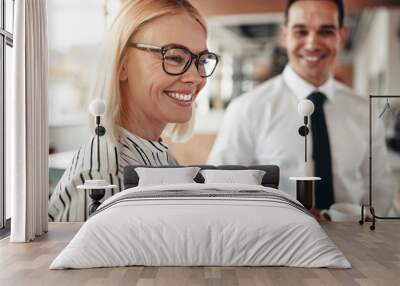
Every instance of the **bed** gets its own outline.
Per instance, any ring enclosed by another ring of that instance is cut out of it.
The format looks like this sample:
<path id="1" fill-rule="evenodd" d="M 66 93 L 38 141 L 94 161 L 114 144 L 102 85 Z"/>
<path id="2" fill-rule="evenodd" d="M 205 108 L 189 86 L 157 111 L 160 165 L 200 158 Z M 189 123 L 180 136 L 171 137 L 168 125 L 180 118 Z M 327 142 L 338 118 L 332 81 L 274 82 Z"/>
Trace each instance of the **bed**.
<path id="1" fill-rule="evenodd" d="M 153 266 L 276 266 L 350 268 L 350 263 L 322 229 L 319 224 L 300 203 L 279 189 L 279 170 L 278 166 L 197 166 L 202 170 L 264 170 L 260 185 L 248 184 L 204 182 L 203 175 L 199 172 L 192 183 L 180 183 L 140 185 L 137 170 L 143 166 L 128 166 L 124 172 L 124 180 L 125 190 L 106 200 L 81 228 L 72 240 L 50 265 L 50 269 L 109 267 L 136 265 Z"/>

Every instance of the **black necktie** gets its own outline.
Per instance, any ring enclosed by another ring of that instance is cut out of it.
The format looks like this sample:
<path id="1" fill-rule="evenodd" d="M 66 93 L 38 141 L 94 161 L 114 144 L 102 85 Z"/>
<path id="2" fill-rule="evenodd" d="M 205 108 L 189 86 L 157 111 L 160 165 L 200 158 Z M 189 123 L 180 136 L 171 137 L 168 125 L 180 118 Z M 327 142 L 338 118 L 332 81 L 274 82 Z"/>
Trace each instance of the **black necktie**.
<path id="1" fill-rule="evenodd" d="M 323 105 L 326 101 L 326 97 L 322 92 L 315 91 L 309 95 L 308 99 L 310 99 L 314 104 L 314 112 L 311 116 L 311 129 L 312 133 L 313 155 L 315 166 L 315 175 L 323 179 L 320 181 L 316 181 L 315 190 L 315 207 L 321 209 L 328 209 L 334 202 L 334 197 L 332 175 L 332 167 L 330 145 Z"/>

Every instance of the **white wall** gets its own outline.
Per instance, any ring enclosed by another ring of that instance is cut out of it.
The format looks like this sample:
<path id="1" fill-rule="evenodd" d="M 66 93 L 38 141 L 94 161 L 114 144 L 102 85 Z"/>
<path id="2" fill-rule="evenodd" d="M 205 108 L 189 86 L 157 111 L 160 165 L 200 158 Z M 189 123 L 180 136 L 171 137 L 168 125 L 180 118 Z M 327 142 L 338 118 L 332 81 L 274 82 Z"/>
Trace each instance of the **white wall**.
<path id="1" fill-rule="evenodd" d="M 372 16 L 371 22 L 367 21 L 362 21 L 360 27 L 363 30 L 359 36 L 354 53 L 354 86 L 357 92 L 363 96 L 374 95 L 400 95 L 400 9 L 380 9 Z M 397 190 L 400 191 L 400 155 L 389 150 L 389 154 L 388 158 L 393 172 L 393 176 L 396 180 L 397 184 Z M 393 132 L 394 116 L 385 116 L 383 118 L 386 129 L 386 136 L 390 137 Z M 392 109 L 397 101 L 391 100 Z"/>
<path id="2" fill-rule="evenodd" d="M 398 35 L 398 31 L 400 23 L 400 9 L 378 9 L 372 18 L 369 29 L 362 26 L 367 24 L 361 21 L 361 28 L 365 29 L 359 38 L 354 51 L 354 86 L 357 92 L 364 96 L 371 94 L 400 94 L 400 40 Z"/>
<path id="3" fill-rule="evenodd" d="M 96 72 L 99 63 L 100 49 L 106 27 L 109 27 L 118 9 L 120 0 L 48 0 L 49 48 L 50 55 L 49 70 L 49 135 L 50 145 L 58 152 L 76 150 L 79 146 L 88 141 L 93 132 L 88 126 L 89 114 L 87 109 L 91 96 L 91 88 L 96 77 Z"/>
<path id="4" fill-rule="evenodd" d="M 63 125 L 59 126 L 49 126 L 49 142 L 51 147 L 55 148 L 55 152 L 63 152 L 67 151 L 76 150 L 82 145 L 87 142 L 88 142 L 92 135 L 94 135 L 94 130 L 90 130 L 89 125 Z"/>
<path id="5" fill-rule="evenodd" d="M 398 10 L 391 11 L 389 15 L 389 31 L 390 35 L 389 40 L 389 50 L 387 76 L 387 94 L 393 94 L 400 95 L 400 9 L 396 9 Z"/>

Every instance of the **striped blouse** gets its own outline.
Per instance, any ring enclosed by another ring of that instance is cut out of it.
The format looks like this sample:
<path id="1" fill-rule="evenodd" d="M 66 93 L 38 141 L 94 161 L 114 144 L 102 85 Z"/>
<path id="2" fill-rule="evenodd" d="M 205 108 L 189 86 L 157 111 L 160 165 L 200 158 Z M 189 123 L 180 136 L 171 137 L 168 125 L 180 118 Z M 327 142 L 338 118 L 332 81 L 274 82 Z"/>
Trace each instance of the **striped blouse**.
<path id="1" fill-rule="evenodd" d="M 79 148 L 75 154 L 71 163 L 64 173 L 53 192 L 50 198 L 48 215 L 50 221 L 83 221 L 87 216 L 87 206 L 85 206 L 86 200 L 90 205 L 91 199 L 85 196 L 85 191 L 76 188 L 89 179 L 105 179 L 108 183 L 117 185 L 119 188 L 112 189 L 108 189 L 102 201 L 115 193 L 123 190 L 123 175 L 124 167 L 128 165 L 149 165 L 153 166 L 170 165 L 177 165 L 175 158 L 168 152 L 168 148 L 160 141 L 152 141 L 143 139 L 120 127 L 120 134 L 117 145 L 113 144 L 107 135 L 100 137 L 100 157 L 97 156 L 97 137 L 95 136 L 88 142 Z"/>

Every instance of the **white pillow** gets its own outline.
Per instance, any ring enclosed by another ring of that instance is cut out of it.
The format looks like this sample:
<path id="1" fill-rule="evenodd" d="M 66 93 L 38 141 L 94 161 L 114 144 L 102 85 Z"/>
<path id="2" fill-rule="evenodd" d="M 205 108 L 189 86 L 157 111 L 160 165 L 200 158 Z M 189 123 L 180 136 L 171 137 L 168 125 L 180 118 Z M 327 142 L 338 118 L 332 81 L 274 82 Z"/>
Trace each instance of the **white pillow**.
<path id="1" fill-rule="evenodd" d="M 171 168 L 147 168 L 139 167 L 134 169 L 138 175 L 139 179 L 138 186 L 153 185 L 176 184 L 190 183 L 195 183 L 193 179 L 195 178 L 200 169 L 199 167 L 193 167 Z"/>
<path id="2" fill-rule="evenodd" d="M 261 185 L 263 177 L 266 172 L 261 170 L 227 170 L 211 169 L 201 170 L 200 172 L 204 178 L 206 183 L 231 183 L 242 184 L 257 185 Z"/>

